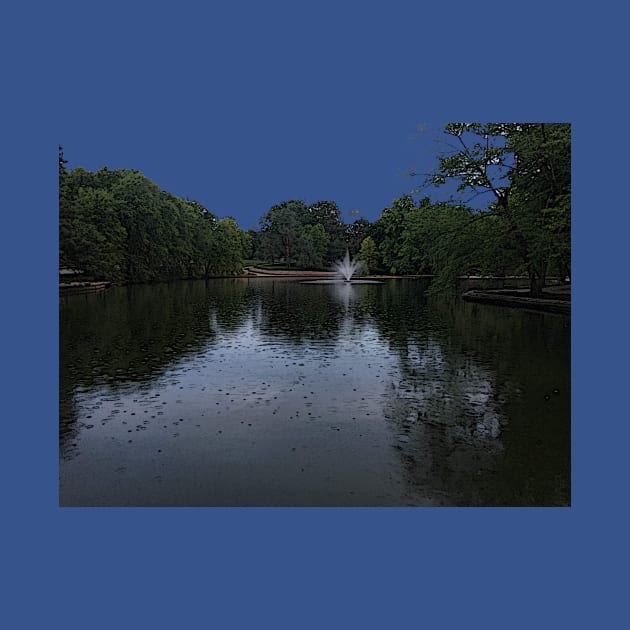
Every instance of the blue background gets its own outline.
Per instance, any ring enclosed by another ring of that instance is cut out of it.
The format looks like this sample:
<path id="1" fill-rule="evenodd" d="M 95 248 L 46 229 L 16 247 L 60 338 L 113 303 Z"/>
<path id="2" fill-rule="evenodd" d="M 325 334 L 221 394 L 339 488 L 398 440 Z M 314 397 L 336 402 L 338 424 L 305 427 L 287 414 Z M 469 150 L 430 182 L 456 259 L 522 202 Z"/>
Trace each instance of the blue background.
<path id="1" fill-rule="evenodd" d="M 628 144 L 624 20 L 602 2 L 595 12 L 572 5 L 570 12 L 541 1 L 519 7 L 497 2 L 432 6 L 392 1 L 372 9 L 362 3 L 180 2 L 167 9 L 157 2 L 57 3 L 26 2 L 4 8 L 0 26 L 3 70 L 3 244 L 2 483 L 2 617 L 14 628 L 154 628 L 191 627 L 370 628 L 420 626 L 435 628 L 498 628 L 619 627 L 627 614 L 620 597 L 627 594 L 628 558 L 626 502 L 628 414 L 621 397 L 627 392 L 627 318 L 624 279 L 628 219 L 625 189 Z M 275 169 L 278 179 L 260 190 L 260 208 L 290 195 L 333 197 L 345 211 L 368 203 L 352 196 L 362 180 L 347 159 L 365 167 L 366 154 L 374 155 L 375 166 L 365 174 L 366 188 L 386 203 L 401 192 L 380 171 L 408 168 L 406 139 L 417 123 L 475 119 L 568 121 L 573 123 L 573 508 L 556 509 L 59 509 L 57 492 L 58 314 L 57 277 L 57 143 L 68 147 L 69 166 L 138 168 L 171 192 L 199 199 L 220 214 L 238 214 L 211 198 L 214 188 L 203 179 L 221 166 L 227 179 L 244 163 L 235 198 L 256 199 L 256 166 Z M 321 195 L 315 181 L 303 176 L 311 163 L 287 158 L 287 149 L 301 150 L 304 137 L 321 152 L 345 150 Z M 311 102 L 298 116 L 289 105 L 292 97 L 303 99 L 313 92 L 330 105 L 319 109 Z M 324 113 L 308 132 L 303 123 L 318 111 Z M 174 156 L 186 156 L 182 169 L 174 168 Z M 212 133 L 220 137 L 218 153 L 212 152 Z M 283 100 L 278 112 L 272 102 L 278 93 Z"/>

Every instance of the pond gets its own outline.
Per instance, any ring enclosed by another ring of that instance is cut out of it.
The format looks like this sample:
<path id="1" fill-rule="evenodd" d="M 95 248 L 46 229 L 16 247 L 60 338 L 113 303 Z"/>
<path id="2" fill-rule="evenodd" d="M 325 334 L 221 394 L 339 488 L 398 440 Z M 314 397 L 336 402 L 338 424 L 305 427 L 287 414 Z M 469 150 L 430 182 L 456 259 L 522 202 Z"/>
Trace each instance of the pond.
<path id="1" fill-rule="evenodd" d="M 428 280 L 389 279 L 380 284 L 307 284 L 287 279 L 241 278 L 113 288 L 103 293 L 60 298 L 60 378 L 59 498 L 61 506 L 570 506 L 570 319 L 564 316 L 467 303 L 459 299 L 427 295 Z"/>

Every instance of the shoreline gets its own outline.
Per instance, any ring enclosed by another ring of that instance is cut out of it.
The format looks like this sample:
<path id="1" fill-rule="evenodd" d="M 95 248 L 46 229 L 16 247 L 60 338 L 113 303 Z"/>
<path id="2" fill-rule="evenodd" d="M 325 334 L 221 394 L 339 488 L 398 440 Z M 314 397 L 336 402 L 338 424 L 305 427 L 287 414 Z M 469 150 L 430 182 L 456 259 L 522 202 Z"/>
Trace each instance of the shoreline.
<path id="1" fill-rule="evenodd" d="M 536 311 L 567 315 L 571 315 L 571 284 L 566 285 L 551 285 L 543 289 L 543 296 L 531 297 L 527 288 L 478 289 L 469 289 L 460 295 L 464 301 L 494 306 L 520 308 Z M 335 271 L 272 270 L 252 266 L 243 268 L 243 273 L 237 275 L 221 276 L 236 279 L 258 278 L 333 279 L 338 276 Z M 108 281 L 75 281 L 59 283 L 59 296 L 63 297 L 71 295 L 102 292 L 116 284 Z M 434 276 L 425 274 L 411 275 L 397 275 L 368 274 L 357 276 L 357 279 L 376 279 L 381 280 L 403 278 L 430 278 Z M 485 279 L 504 280 L 525 280 L 526 276 L 487 277 L 479 276 L 459 276 L 463 280 Z"/>
<path id="2" fill-rule="evenodd" d="M 530 297 L 528 289 L 495 289 L 481 290 L 475 289 L 467 291 L 462 294 L 462 299 L 471 302 L 495 306 L 518 308 L 565 315 L 571 315 L 571 285 L 560 285 L 542 288 L 543 295 L 538 297 Z"/>
<path id="3" fill-rule="evenodd" d="M 112 283 L 108 281 L 95 281 L 93 282 L 85 281 L 79 282 L 59 283 L 59 296 L 75 295 L 76 294 L 101 292 L 112 286 Z"/>

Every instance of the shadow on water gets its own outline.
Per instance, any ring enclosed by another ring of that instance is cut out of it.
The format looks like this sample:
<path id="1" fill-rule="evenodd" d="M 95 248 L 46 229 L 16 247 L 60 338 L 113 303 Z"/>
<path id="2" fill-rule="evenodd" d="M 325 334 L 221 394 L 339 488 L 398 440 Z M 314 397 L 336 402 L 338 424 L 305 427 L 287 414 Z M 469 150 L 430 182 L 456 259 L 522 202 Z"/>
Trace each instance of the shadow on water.
<path id="1" fill-rule="evenodd" d="M 147 388 L 160 377 L 171 364 L 201 351 L 213 343 L 215 332 L 209 321 L 210 310 L 224 330 L 237 330 L 246 317 L 246 286 L 242 282 L 227 280 L 209 284 L 202 281 L 179 282 L 164 284 L 115 287 L 103 293 L 68 296 L 60 299 L 60 446 L 65 447 L 76 430 L 75 392 L 101 386 L 114 393 L 129 386 Z"/>
<path id="2" fill-rule="evenodd" d="M 385 415 L 399 426 L 401 444 L 397 446 L 414 482 L 458 505 L 568 505 L 570 501 L 570 330 L 568 318 L 467 303 L 459 300 L 427 296 L 411 283 L 403 281 L 381 294 L 381 300 L 372 310 L 379 332 L 399 358 L 398 380 L 391 378 Z"/>

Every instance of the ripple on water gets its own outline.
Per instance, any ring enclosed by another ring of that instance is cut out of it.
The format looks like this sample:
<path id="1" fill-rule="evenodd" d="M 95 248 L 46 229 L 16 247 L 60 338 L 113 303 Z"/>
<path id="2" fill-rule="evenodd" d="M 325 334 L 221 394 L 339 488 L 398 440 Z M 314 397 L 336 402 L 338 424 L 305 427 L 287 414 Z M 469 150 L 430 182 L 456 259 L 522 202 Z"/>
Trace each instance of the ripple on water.
<path id="1" fill-rule="evenodd" d="M 357 489 L 343 482 L 368 463 L 381 483 L 389 476 L 412 496 L 409 479 L 424 483 L 422 494 L 452 503 L 473 497 L 466 478 L 475 479 L 478 502 L 500 503 L 498 484 L 492 494 L 488 472 L 477 476 L 477 469 L 493 470 L 493 462 L 513 455 L 530 480 L 513 484 L 511 497 L 524 496 L 525 484 L 543 503 L 549 478 L 569 479 L 559 462 L 568 461 L 562 439 L 552 432 L 563 422 L 568 385 L 563 377 L 562 357 L 567 355 L 551 322 L 544 346 L 533 321 L 515 314 L 502 319 L 478 310 L 474 316 L 462 305 L 428 306 L 421 294 L 403 283 L 356 287 L 347 304 L 324 285 L 294 289 L 275 281 L 203 285 L 196 299 L 172 299 L 176 309 L 145 310 L 134 320 L 129 309 L 140 308 L 128 294 L 119 304 L 123 317 L 106 316 L 107 321 L 138 321 L 135 339 L 121 330 L 115 345 L 103 339 L 105 315 L 94 310 L 92 324 L 67 343 L 60 359 L 71 365 L 63 372 L 72 395 L 60 408 L 60 453 L 76 452 L 72 468 L 62 468 L 64 498 L 81 497 L 80 480 L 94 479 L 94 493 L 129 492 L 123 503 L 145 495 L 177 499 L 176 487 L 189 489 L 187 496 L 243 504 L 321 495 L 323 487 L 329 488 L 328 499 L 350 496 Z M 306 472 L 297 490 L 282 455 L 299 440 L 306 442 L 314 459 L 293 472 Z M 126 486 L 111 481 L 102 461 L 128 466 Z M 160 490 L 147 461 L 162 451 Z M 128 428 L 122 418 L 129 418 L 136 442 L 123 452 Z M 516 360 L 516 355 L 536 366 L 536 382 Z M 527 435 L 555 435 L 534 449 Z M 365 495 L 377 502 L 390 493 L 363 488 Z M 525 465 L 534 452 L 546 474 Z M 127 348 L 133 357 L 113 357 L 112 347 Z M 492 341 L 499 335 L 508 342 L 509 353 Z M 138 289 L 130 295 L 151 295 L 157 288 Z M 224 305 L 213 286 L 221 286 L 228 298 Z M 227 488 L 240 488 L 238 496 L 226 496 Z M 495 446 L 505 441 L 508 446 L 503 455 Z M 172 290 L 161 288 L 161 301 Z M 475 461 L 475 469 L 467 470 L 467 461 Z M 553 441 L 555 453 L 544 450 Z M 76 328 L 64 327 L 71 338 Z M 151 417 L 134 426 L 142 415 Z"/>

